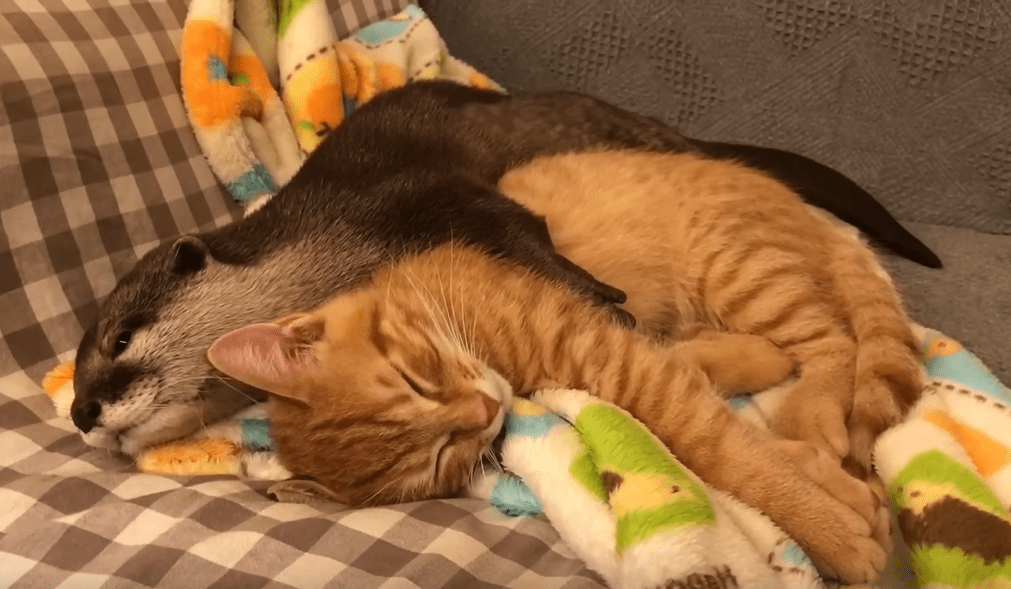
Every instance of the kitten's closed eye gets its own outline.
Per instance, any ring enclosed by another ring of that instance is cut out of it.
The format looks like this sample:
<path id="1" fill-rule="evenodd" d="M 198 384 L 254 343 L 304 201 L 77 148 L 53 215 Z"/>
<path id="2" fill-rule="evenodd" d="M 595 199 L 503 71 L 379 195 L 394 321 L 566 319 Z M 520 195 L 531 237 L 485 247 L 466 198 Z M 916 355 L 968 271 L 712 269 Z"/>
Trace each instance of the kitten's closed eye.
<path id="1" fill-rule="evenodd" d="M 432 390 L 421 385 L 419 381 L 407 374 L 406 371 L 397 367 L 394 367 L 403 380 L 419 395 L 426 398 L 431 398 L 433 394 Z"/>

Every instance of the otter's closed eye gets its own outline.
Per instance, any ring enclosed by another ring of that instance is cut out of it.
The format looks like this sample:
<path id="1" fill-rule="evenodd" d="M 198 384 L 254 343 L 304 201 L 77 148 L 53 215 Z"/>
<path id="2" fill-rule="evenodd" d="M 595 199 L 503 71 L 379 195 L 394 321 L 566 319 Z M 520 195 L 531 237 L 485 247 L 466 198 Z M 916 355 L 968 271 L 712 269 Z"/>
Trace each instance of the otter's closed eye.
<path id="1" fill-rule="evenodd" d="M 130 343 L 133 331 L 123 331 L 118 334 L 115 339 L 111 356 L 114 359 L 123 353 Z"/>

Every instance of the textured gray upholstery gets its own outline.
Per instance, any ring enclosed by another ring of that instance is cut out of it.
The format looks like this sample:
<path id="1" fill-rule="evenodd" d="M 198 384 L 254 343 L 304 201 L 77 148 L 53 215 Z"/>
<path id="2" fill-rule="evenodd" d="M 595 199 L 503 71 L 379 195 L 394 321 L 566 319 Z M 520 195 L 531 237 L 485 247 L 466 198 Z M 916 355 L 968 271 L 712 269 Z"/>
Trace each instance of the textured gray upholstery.
<path id="1" fill-rule="evenodd" d="M 467 60 L 510 89 L 578 89 L 679 126 L 687 136 L 750 143 L 792 150 L 830 165 L 862 185 L 939 254 L 947 268 L 931 271 L 899 260 L 890 265 L 916 319 L 959 339 L 985 360 L 1005 382 L 1011 381 L 1011 354 L 1004 343 L 1011 341 L 1011 6 L 1005 2 L 954 0 L 550 0 L 433 0 L 424 4 L 455 55 Z"/>

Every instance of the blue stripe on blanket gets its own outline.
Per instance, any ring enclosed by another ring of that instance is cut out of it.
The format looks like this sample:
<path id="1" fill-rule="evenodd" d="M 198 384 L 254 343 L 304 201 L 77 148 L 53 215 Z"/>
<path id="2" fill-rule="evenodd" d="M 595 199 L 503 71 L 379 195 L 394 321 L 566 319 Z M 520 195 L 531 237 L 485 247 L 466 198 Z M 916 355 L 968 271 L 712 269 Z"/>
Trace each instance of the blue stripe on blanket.
<path id="1" fill-rule="evenodd" d="M 255 164 L 252 169 L 246 172 L 230 184 L 228 188 L 235 200 L 240 201 L 246 201 L 261 195 L 275 192 L 278 188 L 267 171 L 261 164 Z"/>
<path id="2" fill-rule="evenodd" d="M 244 419 L 241 423 L 242 441 L 243 446 L 255 450 L 273 450 L 273 441 L 270 435 L 269 428 L 269 420 L 261 418 Z"/>
<path id="3" fill-rule="evenodd" d="M 495 482 L 489 498 L 490 503 L 503 514 L 513 517 L 519 517 L 523 516 L 532 517 L 542 514 L 543 508 L 538 498 L 526 484 L 517 476 L 507 473 L 501 473 Z"/>
<path id="4" fill-rule="evenodd" d="M 538 415 L 519 415 L 515 413 L 508 413 L 506 416 L 506 425 L 507 435 L 514 436 L 535 437 L 539 437 L 543 435 L 552 428 L 566 422 L 557 415 L 552 413 L 545 413 Z"/>

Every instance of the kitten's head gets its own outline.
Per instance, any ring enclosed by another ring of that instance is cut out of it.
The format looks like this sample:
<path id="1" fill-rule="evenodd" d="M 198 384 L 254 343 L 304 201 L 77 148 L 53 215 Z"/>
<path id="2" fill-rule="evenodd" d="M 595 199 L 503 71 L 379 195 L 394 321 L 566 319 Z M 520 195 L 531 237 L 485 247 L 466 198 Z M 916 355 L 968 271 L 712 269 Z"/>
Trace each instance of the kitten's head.
<path id="1" fill-rule="evenodd" d="M 426 311 L 425 305 L 399 305 L 369 289 L 342 296 L 313 313 L 291 315 L 275 322 L 246 326 L 221 337 L 208 350 L 209 361 L 223 373 L 271 393 L 271 430 L 284 465 L 297 476 L 308 477 L 326 488 L 328 498 L 353 506 L 385 504 L 449 496 L 461 490 L 500 429 L 513 392 L 507 382 L 461 345 L 450 328 Z"/>

